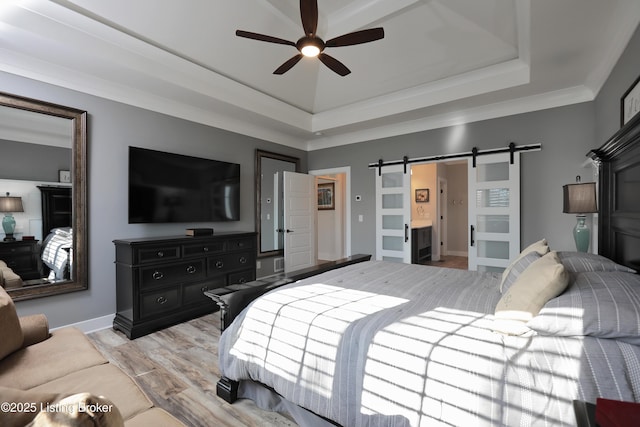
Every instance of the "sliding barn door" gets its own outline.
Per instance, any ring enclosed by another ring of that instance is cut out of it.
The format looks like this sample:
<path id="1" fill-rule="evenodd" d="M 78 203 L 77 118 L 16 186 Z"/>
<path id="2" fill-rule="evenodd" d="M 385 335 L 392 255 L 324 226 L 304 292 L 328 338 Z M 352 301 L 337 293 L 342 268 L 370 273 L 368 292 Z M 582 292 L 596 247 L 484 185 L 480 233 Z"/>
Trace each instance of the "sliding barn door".
<path id="1" fill-rule="evenodd" d="M 512 164 L 510 153 L 483 155 L 476 157 L 476 168 L 470 158 L 468 167 L 469 215 L 469 270 L 490 271 L 501 271 L 509 265 L 509 261 L 518 256 L 520 249 L 520 160 L 519 153 L 514 153 Z"/>
<path id="2" fill-rule="evenodd" d="M 404 172 L 404 165 L 382 167 L 381 175 L 376 168 L 376 259 L 381 260 L 409 263 L 411 262 L 411 229 L 410 225 L 411 215 L 410 186 L 410 171 Z"/>
<path id="3" fill-rule="evenodd" d="M 284 190 L 283 194 L 284 212 L 284 227 L 285 235 L 284 242 L 285 264 L 285 272 L 295 271 L 316 265 L 317 258 L 316 235 L 316 213 L 317 199 L 316 180 L 315 176 L 286 171 L 284 171 Z"/>

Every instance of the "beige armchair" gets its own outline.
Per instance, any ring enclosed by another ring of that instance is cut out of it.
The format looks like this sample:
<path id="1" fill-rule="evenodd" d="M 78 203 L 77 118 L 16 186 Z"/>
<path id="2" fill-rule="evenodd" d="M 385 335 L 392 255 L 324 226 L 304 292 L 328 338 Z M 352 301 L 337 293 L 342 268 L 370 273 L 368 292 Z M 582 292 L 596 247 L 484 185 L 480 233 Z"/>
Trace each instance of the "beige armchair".
<path id="1" fill-rule="evenodd" d="M 23 283 L 22 279 L 9 267 L 7 265 L 4 261 L 0 260 L 0 286 L 6 289 L 22 287 Z"/>
<path id="2" fill-rule="evenodd" d="M 0 402 L 3 406 L 0 410 L 0 427 L 19 427 L 27 425 L 34 427 L 57 425 L 71 426 L 134 427 L 151 425 L 184 427 L 183 423 L 153 404 L 132 378 L 115 365 L 111 365 L 80 330 L 70 327 L 49 331 L 48 319 L 42 314 L 18 317 L 14 303 L 4 289 L 0 287 Z M 88 412 L 87 408 L 97 408 Z"/>

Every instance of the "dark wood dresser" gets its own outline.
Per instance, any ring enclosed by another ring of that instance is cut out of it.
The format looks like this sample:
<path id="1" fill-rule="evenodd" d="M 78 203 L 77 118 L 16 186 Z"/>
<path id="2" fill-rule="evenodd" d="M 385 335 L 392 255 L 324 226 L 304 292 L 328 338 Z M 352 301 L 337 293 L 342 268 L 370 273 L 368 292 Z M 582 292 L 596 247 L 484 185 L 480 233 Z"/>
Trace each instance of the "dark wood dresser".
<path id="1" fill-rule="evenodd" d="M 37 279 L 41 277 L 40 246 L 37 240 L 17 240 L 8 242 L 0 241 L 0 260 L 4 261 L 22 280 L 26 280 Z"/>
<path id="2" fill-rule="evenodd" d="M 256 276 L 256 232 L 251 232 L 237 233 L 220 233 L 204 237 L 170 237 L 115 240 L 117 309 L 113 327 L 133 339 L 168 326 L 215 311 L 217 307 L 204 295 L 205 291 L 254 280 Z"/>

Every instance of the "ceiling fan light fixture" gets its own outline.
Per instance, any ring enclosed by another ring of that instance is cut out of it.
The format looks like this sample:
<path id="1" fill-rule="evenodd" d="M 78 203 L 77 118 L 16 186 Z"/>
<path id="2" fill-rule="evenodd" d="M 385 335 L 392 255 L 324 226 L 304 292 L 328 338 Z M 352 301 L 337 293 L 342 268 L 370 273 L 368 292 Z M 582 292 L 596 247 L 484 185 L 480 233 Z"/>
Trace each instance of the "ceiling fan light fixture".
<path id="1" fill-rule="evenodd" d="M 302 47 L 301 52 L 301 53 L 307 57 L 315 57 L 319 56 L 320 50 L 317 46 L 313 45 L 307 45 Z"/>
<path id="2" fill-rule="evenodd" d="M 265 42 L 294 46 L 300 52 L 286 61 L 272 73 L 281 75 L 288 71 L 304 57 L 317 58 L 327 67 L 340 76 L 346 76 L 351 72 L 344 64 L 335 58 L 323 52 L 326 47 L 336 47 L 357 45 L 370 42 L 384 38 L 384 29 L 380 27 L 361 30 L 349 33 L 330 39 L 326 43 L 316 35 L 318 16 L 317 0 L 300 0 L 300 9 L 302 24 L 305 35 L 295 43 L 284 39 L 267 35 L 241 30 L 236 31 L 237 36 Z"/>
<path id="3" fill-rule="evenodd" d="M 300 39 L 296 44 L 296 46 L 303 55 L 307 57 L 317 57 L 324 49 L 325 45 L 323 41 L 319 38 L 314 36 L 305 36 Z"/>

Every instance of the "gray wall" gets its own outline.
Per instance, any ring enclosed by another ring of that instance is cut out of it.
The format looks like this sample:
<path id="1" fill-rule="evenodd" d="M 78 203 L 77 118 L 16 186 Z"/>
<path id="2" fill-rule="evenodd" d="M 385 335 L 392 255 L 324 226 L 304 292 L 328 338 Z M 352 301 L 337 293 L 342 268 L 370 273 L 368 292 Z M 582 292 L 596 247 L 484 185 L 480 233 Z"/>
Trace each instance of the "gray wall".
<path id="1" fill-rule="evenodd" d="M 12 179 L 38 181 L 58 182 L 59 176 L 58 170 L 69 170 L 72 157 L 71 149 L 67 148 L 3 140 L 0 140 L 0 179 Z M 0 193 L 5 194 L 1 188 Z"/>
<path id="2" fill-rule="evenodd" d="M 0 87 L 2 91 L 77 108 L 88 111 L 88 136 L 89 290 L 16 303 L 20 314 L 45 313 L 52 327 L 78 322 L 114 313 L 116 309 L 114 254 L 113 240 L 119 238 L 176 235 L 184 235 L 184 229 L 195 224 L 128 224 L 127 214 L 128 180 L 128 149 L 130 145 L 238 163 L 241 165 L 241 218 L 239 222 L 226 223 L 196 224 L 202 227 L 211 227 L 219 231 L 254 231 L 255 200 L 254 183 L 255 148 L 300 157 L 302 170 L 307 170 L 306 153 L 302 151 L 133 107 L 92 96 L 0 72 Z"/>
<path id="3" fill-rule="evenodd" d="M 635 32 L 628 44 L 624 53 L 612 71 L 606 82 L 600 91 L 595 101 L 596 137 L 599 145 L 608 140 L 620 127 L 620 101 L 622 96 L 640 75 L 640 26 Z"/>

